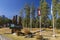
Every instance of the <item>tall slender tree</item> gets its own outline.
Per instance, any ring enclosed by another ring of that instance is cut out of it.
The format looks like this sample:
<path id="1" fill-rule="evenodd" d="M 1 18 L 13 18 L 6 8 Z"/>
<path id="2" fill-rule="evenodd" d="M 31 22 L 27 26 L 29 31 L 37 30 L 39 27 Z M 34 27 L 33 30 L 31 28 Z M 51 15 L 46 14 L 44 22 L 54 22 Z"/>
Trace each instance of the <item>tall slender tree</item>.
<path id="1" fill-rule="evenodd" d="M 16 24 L 15 16 L 13 16 L 12 23 L 15 24 Z"/>
<path id="2" fill-rule="evenodd" d="M 56 23 L 57 13 L 57 0 L 52 0 L 52 7 L 53 13 L 52 14 L 53 22 L 53 26 L 56 27 Z"/>
<path id="3" fill-rule="evenodd" d="M 33 3 L 32 2 L 31 11 L 31 21 L 32 27 L 35 27 L 35 20 L 36 22 L 35 15 L 35 7 Z"/>
<path id="4" fill-rule="evenodd" d="M 42 24 L 44 24 L 44 27 L 47 22 L 49 13 L 49 7 L 47 2 L 45 1 L 47 0 L 41 0 L 40 3 L 40 4 L 41 16 Z"/>
<path id="5" fill-rule="evenodd" d="M 25 8 L 26 18 L 26 27 L 30 27 L 30 6 L 27 4 L 26 3 L 24 10 Z"/>
<path id="6" fill-rule="evenodd" d="M 21 23 L 24 28 L 24 20 L 23 9 L 21 9 L 20 12 L 19 21 L 21 22 L 20 25 Z"/>
<path id="7" fill-rule="evenodd" d="M 57 5 L 56 3 L 57 14 L 58 18 L 56 18 L 56 27 L 59 28 L 60 28 L 60 24 L 59 26 L 60 22 L 59 24 L 60 14 L 60 0 L 56 0 Z"/>
<path id="8" fill-rule="evenodd" d="M 59 17 L 60 15 L 60 0 L 57 0 L 57 5 L 56 3 L 57 7 L 56 7 L 58 14 Z"/>

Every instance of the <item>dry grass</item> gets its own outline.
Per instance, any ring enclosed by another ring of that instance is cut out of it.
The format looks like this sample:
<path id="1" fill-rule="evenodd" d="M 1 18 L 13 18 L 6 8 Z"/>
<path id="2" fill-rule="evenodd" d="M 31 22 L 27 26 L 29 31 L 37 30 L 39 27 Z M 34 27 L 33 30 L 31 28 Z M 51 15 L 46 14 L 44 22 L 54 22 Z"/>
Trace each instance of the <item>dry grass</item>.
<path id="1" fill-rule="evenodd" d="M 9 33 L 11 33 L 11 29 L 7 28 L 0 28 L 0 34 Z"/>
<path id="2" fill-rule="evenodd" d="M 11 31 L 11 29 L 7 28 L 1 28 L 0 30 L 0 34 L 2 34 L 6 36 L 7 37 L 11 38 L 13 40 L 36 40 L 36 38 L 24 38 L 24 36 L 20 36 L 9 34 L 3 34 L 7 32 L 8 33 L 12 32 Z M 45 30 L 47 30 L 47 31 L 41 34 L 45 34 L 49 35 L 49 32 L 53 32 L 48 30 L 50 30 L 52 30 L 47 28 L 47 29 L 42 28 Z M 51 37 L 50 36 L 50 40 L 60 40 L 60 36 L 58 38 L 54 38 L 54 39 Z M 33 28 L 32 31 L 40 30 L 40 28 Z M 60 35 L 60 30 L 55 30 L 57 34 L 59 34 Z"/>
<path id="3" fill-rule="evenodd" d="M 23 37 L 19 37 L 15 35 L 10 34 L 6 34 L 4 35 L 12 39 L 13 40 L 23 40 L 21 39 L 25 40 L 24 39 Z"/>
<path id="4" fill-rule="evenodd" d="M 0 30 L 0 34 L 2 34 L 7 37 L 12 39 L 13 40 L 35 40 L 35 38 L 25 38 L 24 36 L 20 36 L 9 34 L 3 34 L 6 33 L 11 33 L 11 29 L 7 28 L 1 28 Z"/>
<path id="5" fill-rule="evenodd" d="M 10 34 L 6 34 L 4 35 L 12 39 L 13 40 L 37 40 L 34 38 L 26 38 L 23 36 L 19 36 Z"/>
<path id="6" fill-rule="evenodd" d="M 4 34 L 5 32 L 4 28 L 1 28 L 0 30 L 0 34 Z"/>

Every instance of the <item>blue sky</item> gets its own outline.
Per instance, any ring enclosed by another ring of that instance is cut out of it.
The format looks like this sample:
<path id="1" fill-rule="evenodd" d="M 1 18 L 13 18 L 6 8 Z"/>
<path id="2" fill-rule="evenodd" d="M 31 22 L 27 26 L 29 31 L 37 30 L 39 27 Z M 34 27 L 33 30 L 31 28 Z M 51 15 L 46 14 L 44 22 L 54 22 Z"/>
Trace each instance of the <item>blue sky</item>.
<path id="1" fill-rule="evenodd" d="M 39 5 L 40 0 L 0 0 L 0 15 L 4 15 L 9 18 L 11 18 L 15 15 L 18 15 L 20 10 L 21 9 L 25 7 L 23 6 L 27 3 L 29 3 L 30 6 L 32 2 L 33 4 L 34 2 L 35 7 L 37 8 Z M 51 3 L 51 0 L 45 0 L 49 3 L 49 7 Z"/>

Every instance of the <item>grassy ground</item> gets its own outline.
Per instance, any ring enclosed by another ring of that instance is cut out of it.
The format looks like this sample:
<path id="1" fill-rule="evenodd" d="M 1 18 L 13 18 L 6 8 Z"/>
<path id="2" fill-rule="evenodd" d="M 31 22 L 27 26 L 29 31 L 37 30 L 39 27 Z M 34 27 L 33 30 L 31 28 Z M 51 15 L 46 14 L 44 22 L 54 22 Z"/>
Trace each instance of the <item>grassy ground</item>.
<path id="1" fill-rule="evenodd" d="M 25 38 L 24 36 L 20 36 L 9 34 L 10 35 L 6 34 L 4 35 L 12 39 L 13 40 L 37 40 L 34 38 Z"/>
<path id="2" fill-rule="evenodd" d="M 0 30 L 0 34 L 2 34 L 7 37 L 11 38 L 13 40 L 36 40 L 35 36 L 34 38 L 25 38 L 25 36 L 20 36 L 9 34 L 3 34 L 6 33 L 10 33 L 12 31 L 8 28 L 1 28 Z M 49 40 L 60 40 L 60 30 L 55 30 L 57 37 L 56 38 L 52 37 L 52 29 L 47 29 L 49 28 L 46 29 L 42 28 L 46 31 L 42 32 L 42 35 L 44 35 L 44 38 L 49 38 Z M 33 31 L 41 30 L 38 28 L 36 28 L 34 29 L 31 30 Z"/>

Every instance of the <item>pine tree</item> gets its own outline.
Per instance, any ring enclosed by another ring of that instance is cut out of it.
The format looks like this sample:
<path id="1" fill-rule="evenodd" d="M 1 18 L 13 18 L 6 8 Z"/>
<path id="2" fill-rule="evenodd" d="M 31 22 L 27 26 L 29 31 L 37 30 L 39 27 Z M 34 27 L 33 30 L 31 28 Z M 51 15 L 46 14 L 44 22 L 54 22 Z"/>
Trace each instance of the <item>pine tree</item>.
<path id="1" fill-rule="evenodd" d="M 54 27 L 56 27 L 56 23 L 57 11 L 57 0 L 52 0 L 52 8 L 53 12 L 52 15 L 53 23 Z"/>
<path id="2" fill-rule="evenodd" d="M 58 7 L 56 7 L 58 14 L 59 17 L 60 15 L 60 0 L 58 0 L 56 6 Z"/>
<path id="3" fill-rule="evenodd" d="M 24 28 L 24 20 L 23 9 L 20 10 L 20 11 L 19 21 L 20 25 L 21 23 Z"/>
<path id="4" fill-rule="evenodd" d="M 40 4 L 41 16 L 42 24 L 46 25 L 45 24 L 47 23 L 49 12 L 49 7 L 47 2 L 45 1 L 47 0 L 41 0 L 40 3 Z"/>
<path id="5" fill-rule="evenodd" d="M 31 9 L 31 19 L 32 23 L 31 21 L 32 27 L 35 27 L 35 21 L 36 23 L 35 14 L 35 9 L 34 4 L 32 4 Z"/>
<path id="6" fill-rule="evenodd" d="M 56 7 L 57 12 L 58 16 L 57 14 L 58 18 L 56 18 L 56 27 L 59 28 L 60 28 L 60 24 L 59 26 L 60 22 L 59 19 L 60 21 L 60 0 L 56 0 L 56 4 L 57 2 Z"/>
<path id="7" fill-rule="evenodd" d="M 25 8 L 26 18 L 26 27 L 30 27 L 30 6 L 27 4 L 26 3 L 24 10 Z"/>

